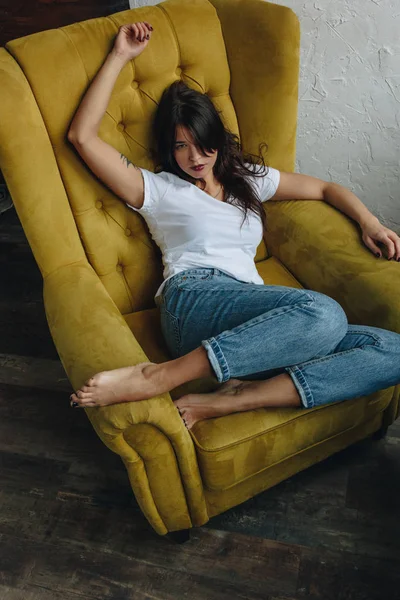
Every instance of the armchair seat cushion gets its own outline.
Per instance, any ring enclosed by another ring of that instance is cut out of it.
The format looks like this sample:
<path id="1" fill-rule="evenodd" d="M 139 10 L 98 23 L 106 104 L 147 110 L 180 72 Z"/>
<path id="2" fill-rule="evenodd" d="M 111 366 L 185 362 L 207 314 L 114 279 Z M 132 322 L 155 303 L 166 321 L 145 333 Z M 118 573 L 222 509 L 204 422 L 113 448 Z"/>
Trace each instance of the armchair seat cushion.
<path id="1" fill-rule="evenodd" d="M 268 409 L 263 408 L 198 422 L 191 430 L 204 487 L 209 490 L 216 491 L 226 490 L 239 484 L 249 478 L 314 447 L 317 456 L 319 446 L 324 444 L 328 440 L 373 419 L 379 413 L 386 409 L 393 397 L 393 387 L 371 395 L 311 409 L 274 408 Z"/>

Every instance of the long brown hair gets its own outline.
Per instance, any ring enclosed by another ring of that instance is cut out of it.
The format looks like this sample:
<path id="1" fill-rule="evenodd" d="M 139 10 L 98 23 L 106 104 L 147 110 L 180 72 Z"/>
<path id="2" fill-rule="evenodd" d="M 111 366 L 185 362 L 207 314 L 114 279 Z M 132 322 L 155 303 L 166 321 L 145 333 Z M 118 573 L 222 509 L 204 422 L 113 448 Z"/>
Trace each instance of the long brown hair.
<path id="1" fill-rule="evenodd" d="M 155 172 L 166 171 L 174 174 L 185 180 L 195 184 L 197 180 L 182 170 L 177 163 L 174 156 L 176 129 L 178 125 L 186 127 L 204 155 L 218 149 L 218 155 L 213 171 L 216 178 L 225 188 L 225 202 L 238 206 L 244 214 L 243 224 L 246 219 L 248 211 L 252 211 L 260 217 L 264 230 L 266 225 L 266 216 L 257 190 L 250 180 L 250 176 L 263 177 L 268 173 L 262 154 L 262 148 L 267 146 L 264 142 L 259 145 L 259 155 L 244 154 L 238 136 L 224 127 L 218 111 L 208 96 L 189 87 L 182 80 L 177 80 L 164 90 L 152 124 L 155 147 L 151 151 L 156 167 Z M 244 163 L 250 163 L 249 168 Z M 260 169 L 256 170 L 257 165 Z"/>

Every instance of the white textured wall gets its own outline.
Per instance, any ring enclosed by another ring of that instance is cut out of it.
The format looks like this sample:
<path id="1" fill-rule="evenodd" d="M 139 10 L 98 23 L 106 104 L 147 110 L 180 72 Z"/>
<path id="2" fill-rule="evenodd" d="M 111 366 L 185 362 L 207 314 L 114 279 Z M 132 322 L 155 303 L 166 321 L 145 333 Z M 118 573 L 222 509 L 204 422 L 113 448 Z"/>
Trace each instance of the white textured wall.
<path id="1" fill-rule="evenodd" d="M 288 6 L 294 10 L 300 19 L 302 36 L 301 61 L 301 76 L 299 96 L 299 114 L 296 170 L 329 181 L 334 181 L 348 187 L 388 226 L 400 233 L 400 0 L 278 0 L 274 3 Z M 158 4 L 160 0 L 130 0 L 132 7 Z"/>

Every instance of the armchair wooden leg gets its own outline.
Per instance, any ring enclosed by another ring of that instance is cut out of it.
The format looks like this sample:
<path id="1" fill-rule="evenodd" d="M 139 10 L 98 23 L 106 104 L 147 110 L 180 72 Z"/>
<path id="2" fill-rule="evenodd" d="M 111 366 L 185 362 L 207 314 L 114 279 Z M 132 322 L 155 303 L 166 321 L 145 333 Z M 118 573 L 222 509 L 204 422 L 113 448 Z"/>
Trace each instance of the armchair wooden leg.
<path id="1" fill-rule="evenodd" d="M 178 544 L 181 544 L 186 542 L 191 539 L 190 538 L 190 529 L 187 529 L 183 530 L 175 531 L 173 532 L 169 532 L 167 535 L 169 539 Z"/>

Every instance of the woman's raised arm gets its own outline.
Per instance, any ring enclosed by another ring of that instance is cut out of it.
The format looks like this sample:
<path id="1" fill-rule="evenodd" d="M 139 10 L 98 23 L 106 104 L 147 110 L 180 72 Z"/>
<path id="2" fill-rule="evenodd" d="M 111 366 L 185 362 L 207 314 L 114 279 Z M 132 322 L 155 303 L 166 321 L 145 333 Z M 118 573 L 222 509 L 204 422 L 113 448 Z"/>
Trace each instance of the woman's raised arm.
<path id="1" fill-rule="evenodd" d="M 147 22 L 125 25 L 120 28 L 112 50 L 107 57 L 104 63 L 93 80 L 82 101 L 71 123 L 68 135 L 68 139 L 72 142 L 76 141 L 81 144 L 91 137 L 97 135 L 98 129 L 108 105 L 113 88 L 120 72 L 127 62 L 135 58 L 143 52 L 149 42 L 151 35 L 152 26 Z"/>
<path id="2" fill-rule="evenodd" d="M 140 208 L 143 204 L 144 190 L 143 179 L 139 168 L 134 165 L 114 148 L 98 137 L 98 131 L 100 124 L 108 105 L 113 88 L 120 72 L 127 62 L 138 56 L 146 48 L 151 36 L 152 26 L 146 22 L 142 22 L 122 26 L 114 42 L 114 46 L 87 91 L 73 119 L 68 132 L 68 139 L 73 145 L 92 171 L 122 199 L 136 208 Z"/>

